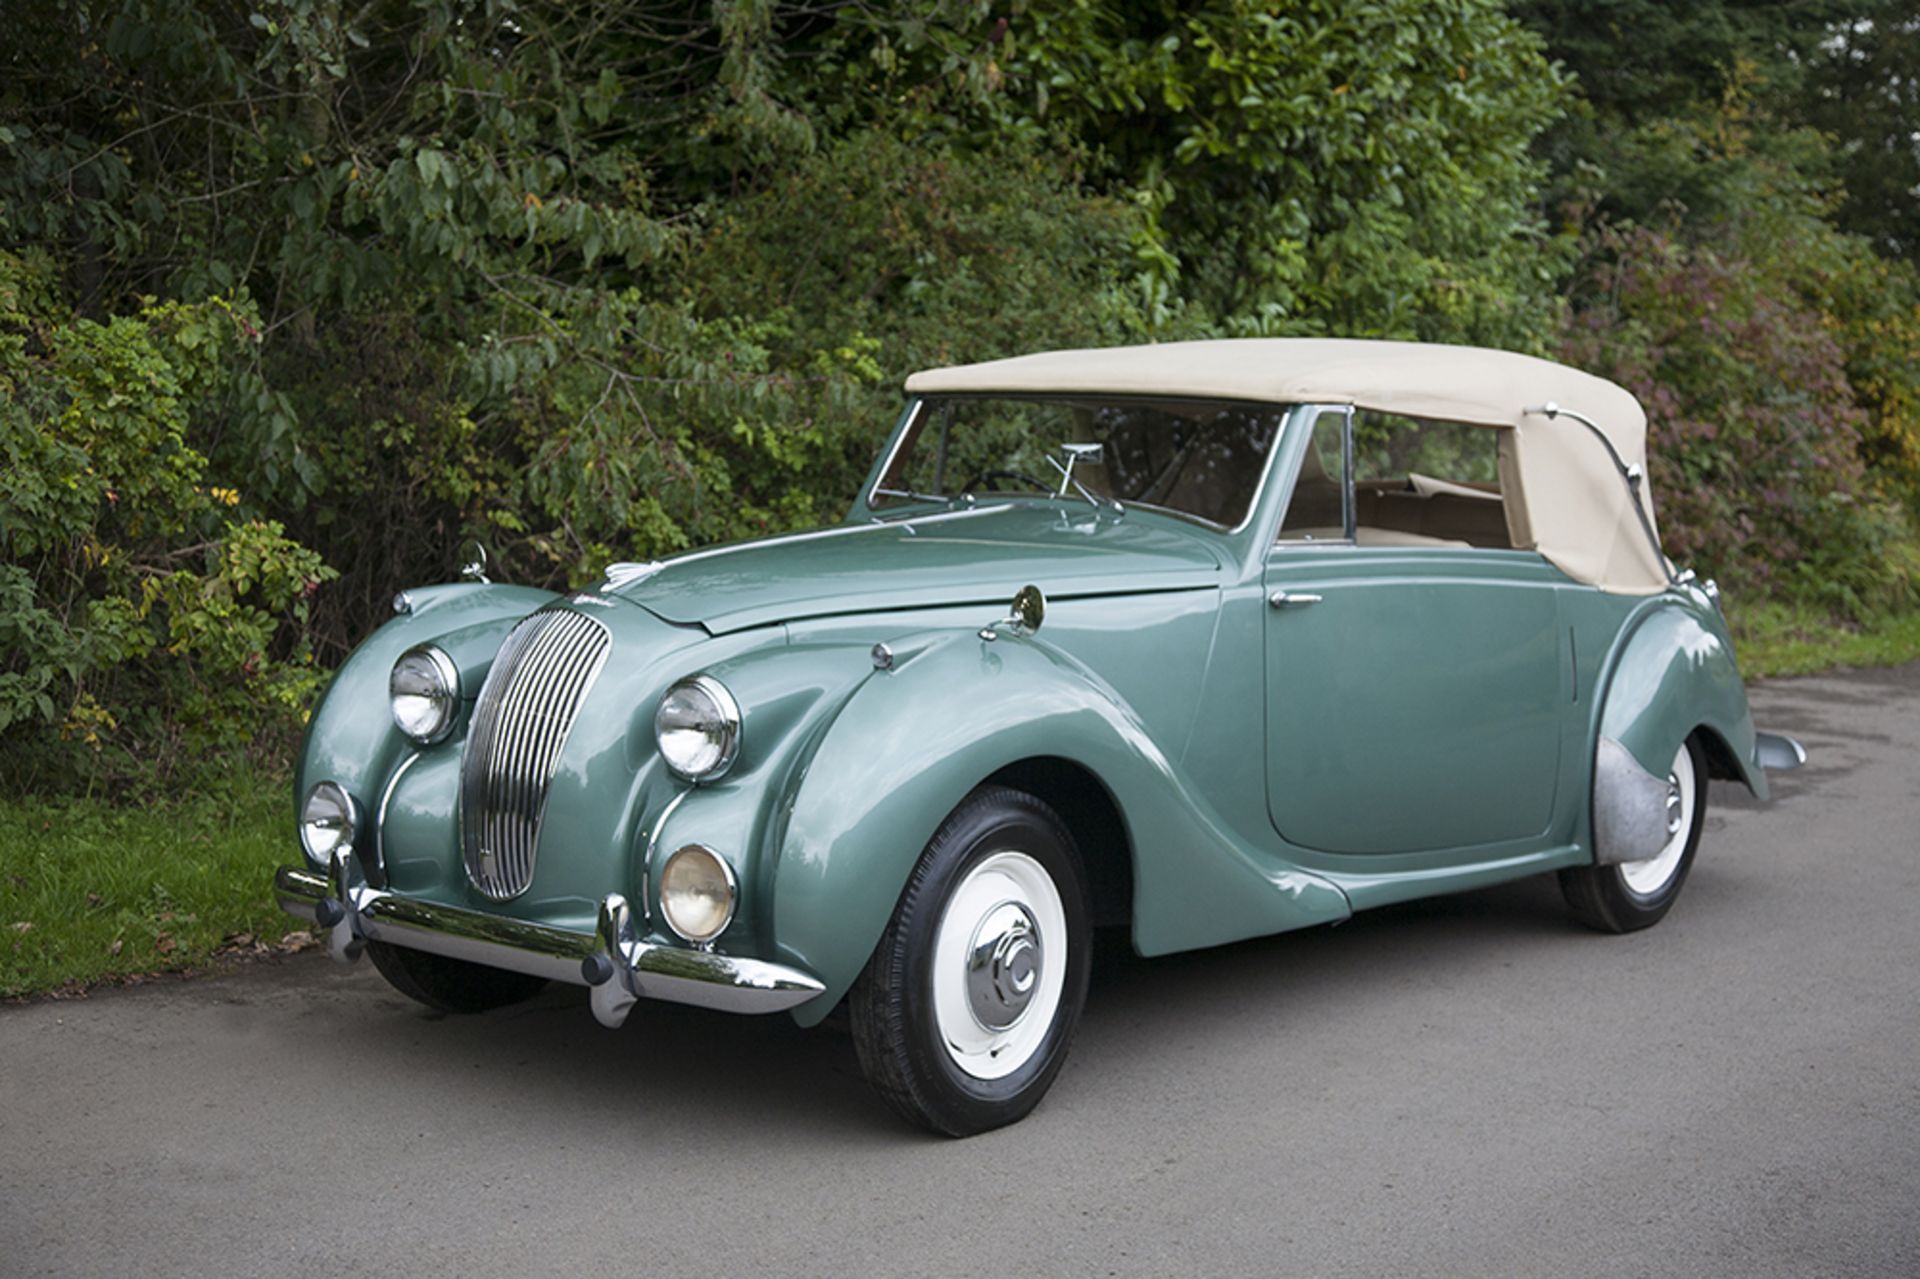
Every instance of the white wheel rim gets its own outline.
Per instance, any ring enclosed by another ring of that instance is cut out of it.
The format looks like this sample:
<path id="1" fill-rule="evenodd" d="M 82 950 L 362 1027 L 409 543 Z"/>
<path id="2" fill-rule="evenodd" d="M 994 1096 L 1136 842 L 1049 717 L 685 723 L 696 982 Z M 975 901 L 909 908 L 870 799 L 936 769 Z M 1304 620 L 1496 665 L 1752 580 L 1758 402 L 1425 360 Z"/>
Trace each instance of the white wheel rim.
<path id="1" fill-rule="evenodd" d="M 1628 890 L 1640 897 L 1653 897 L 1663 890 L 1677 871 L 1692 832 L 1695 810 L 1696 778 L 1690 753 L 1684 742 L 1673 762 L 1668 781 L 1668 839 L 1659 852 L 1649 859 L 1624 863 L 1619 867 L 1623 881 Z"/>
<path id="2" fill-rule="evenodd" d="M 1029 1062 L 1041 1046 L 1060 1006 L 1068 957 L 1066 916 L 1059 892 L 1047 870 L 1031 856 L 1017 851 L 998 851 L 974 865 L 950 896 L 942 913 L 934 945 L 932 991 L 936 1025 L 952 1062 L 968 1075 L 983 1080 L 1004 1078 Z"/>

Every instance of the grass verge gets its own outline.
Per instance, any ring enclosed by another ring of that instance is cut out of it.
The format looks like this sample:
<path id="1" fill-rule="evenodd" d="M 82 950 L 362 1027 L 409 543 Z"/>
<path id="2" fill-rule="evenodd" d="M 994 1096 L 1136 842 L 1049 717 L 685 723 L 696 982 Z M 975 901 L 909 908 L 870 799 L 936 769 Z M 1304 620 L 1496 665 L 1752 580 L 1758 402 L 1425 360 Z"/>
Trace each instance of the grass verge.
<path id="1" fill-rule="evenodd" d="M 1742 674 L 1749 678 L 1773 677 L 1810 674 L 1839 666 L 1870 667 L 1896 665 L 1920 659 L 1920 611 L 1894 614 L 1859 624 L 1839 622 L 1817 609 L 1774 603 L 1760 603 L 1734 611 L 1730 619 Z"/>
<path id="2" fill-rule="evenodd" d="M 241 777 L 211 793 L 144 807 L 120 807 L 87 800 L 0 800 L 0 998 L 14 998 L 129 976 L 196 967 L 220 952 L 247 952 L 278 943 L 301 926 L 276 908 L 269 883 L 273 869 L 297 847 L 284 779 Z"/>

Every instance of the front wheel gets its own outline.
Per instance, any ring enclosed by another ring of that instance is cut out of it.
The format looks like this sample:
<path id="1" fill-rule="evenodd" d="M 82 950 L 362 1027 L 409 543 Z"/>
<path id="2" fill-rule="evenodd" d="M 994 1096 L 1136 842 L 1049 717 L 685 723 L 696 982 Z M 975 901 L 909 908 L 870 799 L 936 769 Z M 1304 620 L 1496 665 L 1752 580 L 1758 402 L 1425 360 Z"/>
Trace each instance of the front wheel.
<path id="1" fill-rule="evenodd" d="M 1707 775 L 1704 753 L 1696 739 L 1690 736 L 1676 754 L 1668 779 L 1667 814 L 1668 839 L 1654 856 L 1643 860 L 1610 865 L 1574 867 L 1560 872 L 1560 884 L 1569 906 L 1578 920 L 1597 930 L 1618 933 L 1645 928 L 1661 920 L 1677 898 L 1693 863 L 1704 823 Z"/>
<path id="2" fill-rule="evenodd" d="M 856 1052 L 866 1078 L 892 1107 L 911 1122 L 943 1134 L 962 1137 L 1012 1123 L 1032 1111 L 1063 1065 L 1086 994 L 1091 938 L 1083 870 L 1071 835 L 1054 810 L 1030 794 L 991 786 L 974 791 L 941 826 L 915 867 L 892 920 L 849 996 L 849 1014 Z"/>

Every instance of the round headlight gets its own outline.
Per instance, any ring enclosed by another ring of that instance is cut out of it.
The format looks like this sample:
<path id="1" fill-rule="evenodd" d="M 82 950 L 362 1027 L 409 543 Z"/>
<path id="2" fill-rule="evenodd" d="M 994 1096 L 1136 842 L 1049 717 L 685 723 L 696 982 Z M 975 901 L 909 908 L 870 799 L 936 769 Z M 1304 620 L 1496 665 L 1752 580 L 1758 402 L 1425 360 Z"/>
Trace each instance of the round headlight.
<path id="1" fill-rule="evenodd" d="M 327 863 L 334 853 L 351 845 L 358 822 L 357 809 L 351 797 L 334 781 L 321 781 L 310 790 L 302 807 L 299 823 L 300 840 L 309 857 L 319 863 Z"/>
<path id="2" fill-rule="evenodd" d="M 740 713 L 736 701 L 719 681 L 709 676 L 699 675 L 678 682 L 668 690 L 657 709 L 655 725 L 657 746 L 664 761 L 675 773 L 690 781 L 710 780 L 723 774 L 736 757 L 740 735 Z"/>
<path id="3" fill-rule="evenodd" d="M 460 701 L 458 670 L 446 653 L 433 645 L 420 645 L 405 652 L 396 662 L 390 674 L 389 687 L 392 714 L 396 724 L 407 736 L 424 745 L 441 739 L 452 729 Z"/>
<path id="4" fill-rule="evenodd" d="M 734 913 L 736 895 L 734 875 L 729 865 L 712 849 L 692 843 L 675 851 L 668 859 L 660 876 L 660 898 L 663 915 L 674 932 L 690 942 L 704 943 L 719 935 L 728 925 Z"/>

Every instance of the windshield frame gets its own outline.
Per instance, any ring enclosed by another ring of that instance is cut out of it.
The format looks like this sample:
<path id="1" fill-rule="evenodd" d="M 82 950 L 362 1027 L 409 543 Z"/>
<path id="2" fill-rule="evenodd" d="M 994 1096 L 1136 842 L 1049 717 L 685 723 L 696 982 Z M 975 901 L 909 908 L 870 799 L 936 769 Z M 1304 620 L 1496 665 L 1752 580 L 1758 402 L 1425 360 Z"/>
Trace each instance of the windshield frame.
<path id="1" fill-rule="evenodd" d="M 1102 392 L 1095 390 L 1068 392 L 1026 392 L 1015 390 L 921 394 L 912 396 L 888 446 L 859 499 L 866 515 L 874 519 L 898 518 L 874 503 L 882 495 L 883 482 L 923 419 L 940 402 L 1009 400 L 1027 403 L 1076 403 L 1092 398 L 1117 404 L 1184 402 L 1198 404 L 1245 405 L 1273 411 L 1281 416 L 1261 463 L 1261 472 L 1238 522 L 1230 526 L 1184 510 L 1143 501 L 1107 497 L 1105 501 L 1117 504 L 1125 511 L 1139 510 L 1172 517 L 1224 535 L 1235 536 L 1245 532 L 1260 511 L 1274 467 L 1301 404 L 1230 396 L 1176 396 Z M 891 503 L 942 509 L 989 500 L 1067 502 L 1079 505 L 1086 500 L 1076 493 L 1034 492 L 990 492 L 978 495 L 929 495 L 889 498 Z M 888 490 L 897 495 L 905 490 Z"/>

